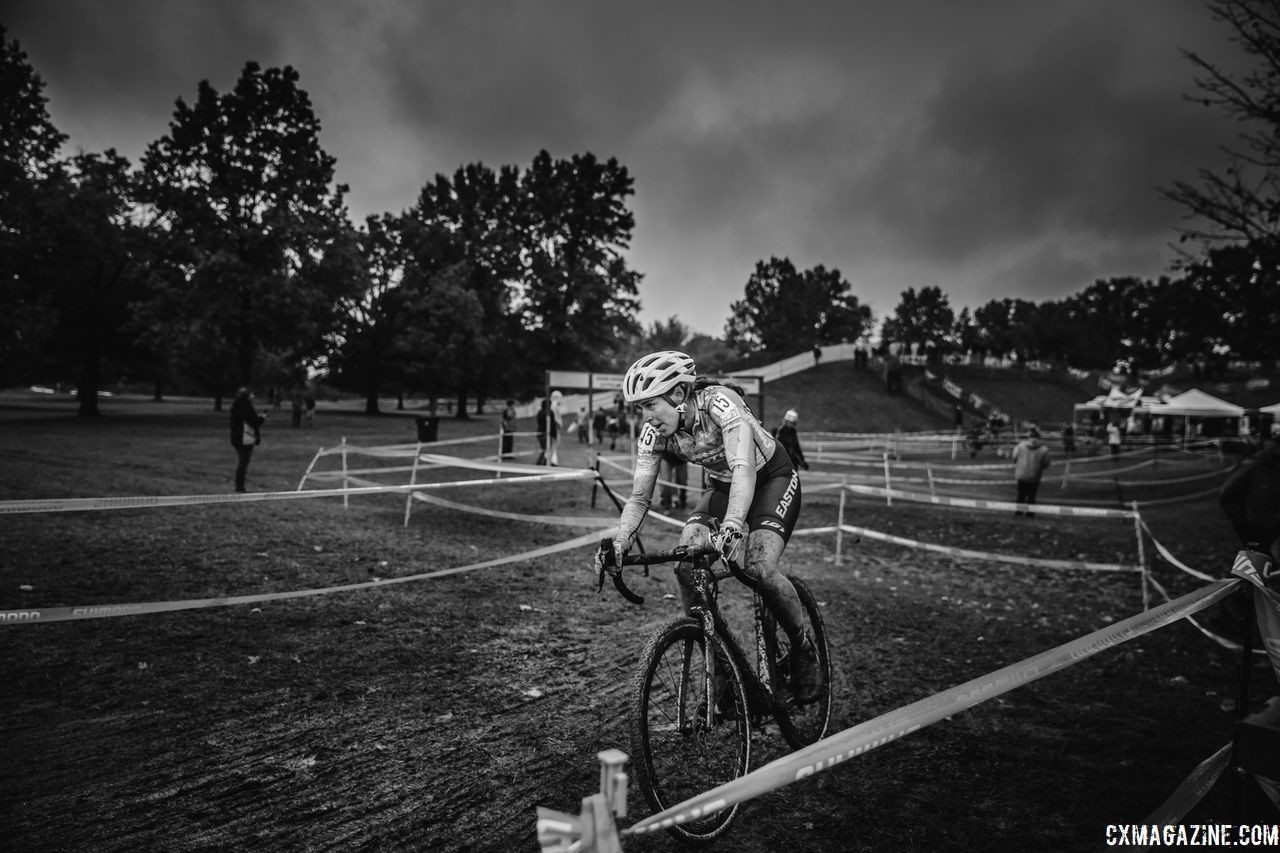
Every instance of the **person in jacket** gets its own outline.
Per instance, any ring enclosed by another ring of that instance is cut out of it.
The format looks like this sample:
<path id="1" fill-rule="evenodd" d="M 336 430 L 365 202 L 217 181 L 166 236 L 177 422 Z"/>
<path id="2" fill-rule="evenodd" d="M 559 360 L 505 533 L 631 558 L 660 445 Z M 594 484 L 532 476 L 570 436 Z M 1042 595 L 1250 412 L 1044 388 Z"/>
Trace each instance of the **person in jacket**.
<path id="1" fill-rule="evenodd" d="M 800 445 L 796 428 L 798 421 L 798 412 L 794 409 L 788 409 L 784 415 L 782 424 L 774 430 L 774 436 L 787 452 L 795 467 L 805 470 L 809 469 Z"/>
<path id="2" fill-rule="evenodd" d="M 1023 509 L 1035 503 L 1038 489 L 1043 473 L 1050 463 L 1048 448 L 1042 443 L 1038 427 L 1031 426 L 1025 439 L 1021 441 L 1014 447 L 1012 455 L 1016 485 L 1016 502 L 1019 506 L 1014 515 L 1034 515 L 1029 509 Z"/>
<path id="3" fill-rule="evenodd" d="M 1243 462 L 1227 479 L 1220 490 L 1219 503 L 1245 548 L 1269 554 L 1274 565 L 1280 565 L 1280 424 L 1271 424 L 1270 436 L 1253 456 Z"/>
<path id="4" fill-rule="evenodd" d="M 253 404 L 253 394 L 247 387 L 240 387 L 230 410 L 230 443 L 236 449 L 238 460 L 235 476 L 235 492 L 242 493 L 246 491 L 246 475 L 255 446 L 261 443 L 260 428 L 265 420 L 265 416 L 258 413 Z"/>

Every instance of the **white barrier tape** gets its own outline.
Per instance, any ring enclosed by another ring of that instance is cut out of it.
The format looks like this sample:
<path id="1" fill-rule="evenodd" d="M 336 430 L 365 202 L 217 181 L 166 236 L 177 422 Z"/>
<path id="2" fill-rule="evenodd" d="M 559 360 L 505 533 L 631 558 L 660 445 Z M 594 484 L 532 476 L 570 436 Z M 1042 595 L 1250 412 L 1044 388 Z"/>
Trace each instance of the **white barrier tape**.
<path id="1" fill-rule="evenodd" d="M 1164 505 L 1188 501 L 1195 500 L 1214 494 L 1220 491 L 1220 485 L 1215 487 L 1199 492 L 1177 497 L 1160 499 L 1144 500 L 1138 502 L 1140 506 L 1151 506 Z"/>
<path id="2" fill-rule="evenodd" d="M 1161 543 L 1156 538 L 1144 519 L 1140 519 L 1139 522 L 1142 529 L 1150 539 L 1160 556 L 1171 565 L 1187 574 L 1204 581 L 1213 581 L 1217 579 L 1209 574 L 1193 569 L 1180 561 Z"/>
<path id="3" fill-rule="evenodd" d="M 0 515 L 15 514 L 124 509 L 243 503 L 411 492 L 419 490 L 482 485 L 581 479 L 594 476 L 591 471 L 565 471 L 552 474 L 494 479 L 481 479 L 451 482 L 369 486 L 343 489 L 322 489 L 298 491 L 166 496 L 136 496 L 101 498 L 45 499 L 0 501 Z"/>
<path id="4" fill-rule="evenodd" d="M 723 809 L 813 775 L 1023 685 L 1070 666 L 1101 651 L 1136 638 L 1200 610 L 1230 595 L 1241 581 L 1230 577 L 1193 592 L 1175 601 L 1144 612 L 1037 655 L 857 725 L 776 760 L 737 779 L 646 818 L 623 831 L 623 835 L 653 832 Z"/>
<path id="5" fill-rule="evenodd" d="M 1015 502 L 983 500 L 929 495 L 885 488 L 848 484 L 843 487 L 850 492 L 916 502 L 981 509 L 988 509 L 1002 511 L 1014 511 L 1025 507 Z M 1035 513 L 1092 517 L 1124 518 L 1129 519 L 1134 516 L 1134 512 L 1129 510 L 1044 504 L 1033 504 Z"/>
<path id="6" fill-rule="evenodd" d="M 33 608 L 22 610 L 0 610 L 0 624 L 32 624 L 134 615 L 284 600 L 375 588 L 441 577 L 538 558 L 588 545 L 596 545 L 599 539 L 598 534 L 593 532 L 550 546 L 478 563 L 411 575 L 316 589 L 190 600 L 42 608 Z"/>
<path id="7" fill-rule="evenodd" d="M 1143 821 L 1143 825 L 1167 825 L 1178 824 L 1185 816 L 1210 790 L 1229 765 L 1233 744 L 1228 742 L 1198 765 L 1169 798 Z"/>
<path id="8" fill-rule="evenodd" d="M 1230 651 L 1238 653 L 1243 649 L 1242 644 L 1213 632 L 1203 625 L 1194 616 L 1188 616 L 1187 621 L 1207 639 Z M 1148 576 L 1147 580 L 1161 597 L 1166 601 L 1173 601 L 1172 597 L 1164 587 L 1152 577 Z M 1254 648 L 1253 653 L 1260 656 L 1265 654 L 1265 650 Z"/>
<path id="9" fill-rule="evenodd" d="M 491 471 L 500 473 L 531 474 L 541 473 L 560 466 L 551 466 L 515 463 L 480 459 L 456 457 L 425 452 L 419 455 L 420 461 L 444 467 L 457 467 Z M 566 469 L 582 471 L 585 476 L 594 477 L 596 472 L 586 469 Z"/>
<path id="10" fill-rule="evenodd" d="M 566 517 L 551 515 L 542 515 L 526 514 L 502 511 L 458 503 L 433 495 L 416 493 L 412 496 L 417 500 L 450 509 L 489 517 L 536 523 L 569 526 L 604 528 L 617 525 L 617 518 L 585 517 Z"/>
<path id="11" fill-rule="evenodd" d="M 839 525 L 840 530 L 867 538 L 916 549 L 966 558 L 1037 567 L 1112 572 L 1131 572 L 1138 573 L 1142 571 L 1140 567 L 1084 561 L 1050 560 L 984 552 L 922 542 L 852 525 Z"/>

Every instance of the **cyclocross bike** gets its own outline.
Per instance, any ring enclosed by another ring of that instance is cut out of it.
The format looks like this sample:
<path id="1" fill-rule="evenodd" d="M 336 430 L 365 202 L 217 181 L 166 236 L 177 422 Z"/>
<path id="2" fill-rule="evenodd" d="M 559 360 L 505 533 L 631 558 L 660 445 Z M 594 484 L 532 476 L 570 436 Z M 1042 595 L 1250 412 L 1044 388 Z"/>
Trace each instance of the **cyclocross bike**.
<path id="1" fill-rule="evenodd" d="M 813 596 L 803 581 L 788 575 L 806 612 L 826 686 L 814 702 L 800 705 L 790 692 L 789 638 L 757 593 L 753 594 L 756 656 L 753 667 L 718 607 L 718 582 L 732 574 L 749 587 L 754 584 L 732 560 L 726 564 L 711 545 L 625 556 L 623 567 L 675 562 L 692 596 L 688 614 L 668 621 L 649 638 L 632 684 L 631 751 L 635 778 L 650 807 L 658 812 L 745 774 L 749 770 L 752 729 L 761 729 L 772 719 L 793 749 L 812 744 L 826 735 L 832 704 L 832 667 L 823 619 Z M 726 832 L 738 810 L 736 805 L 669 828 L 671 833 L 685 841 L 706 842 Z M 645 601 L 625 584 L 622 568 L 610 571 L 617 591 L 632 604 Z"/>

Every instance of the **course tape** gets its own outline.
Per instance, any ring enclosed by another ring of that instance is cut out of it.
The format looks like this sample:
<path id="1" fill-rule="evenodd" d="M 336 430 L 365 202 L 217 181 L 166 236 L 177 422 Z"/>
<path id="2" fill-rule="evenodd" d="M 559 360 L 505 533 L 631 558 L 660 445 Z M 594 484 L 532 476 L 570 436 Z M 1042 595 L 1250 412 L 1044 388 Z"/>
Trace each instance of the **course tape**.
<path id="1" fill-rule="evenodd" d="M 840 525 L 839 530 L 868 538 L 916 549 L 973 559 L 1047 568 L 1070 569 L 1110 572 L 1142 572 L 1140 567 L 1117 564 L 1076 561 L 1042 559 L 977 551 L 923 542 L 851 525 Z"/>
<path id="2" fill-rule="evenodd" d="M 813 775 L 1023 685 L 1070 666 L 1101 651 L 1143 635 L 1207 607 L 1231 594 L 1241 581 L 1237 578 L 1226 578 L 1177 599 L 1024 660 L 869 720 L 772 762 L 737 779 L 657 813 L 622 831 L 624 835 L 654 832 L 720 810 Z"/>
<path id="3" fill-rule="evenodd" d="M 199 495 L 157 496 L 136 496 L 101 498 L 45 499 L 0 501 L 0 515 L 13 514 L 84 511 L 243 503 L 350 496 L 384 493 L 401 493 L 422 490 L 479 485 L 583 479 L 595 477 L 594 472 L 587 470 L 567 470 L 559 472 L 498 479 L 479 479 L 449 482 L 390 485 L 371 485 L 357 488 Z M 546 467 L 520 466 L 538 471 L 546 472 Z"/>
<path id="4" fill-rule="evenodd" d="M 1150 539 L 1160 556 L 1167 562 L 1182 571 L 1200 580 L 1212 582 L 1218 578 L 1190 567 L 1178 560 L 1163 544 L 1158 541 L 1144 519 L 1138 519 L 1142 529 Z"/>
<path id="5" fill-rule="evenodd" d="M 1220 635 L 1210 630 L 1199 622 L 1194 616 L 1188 616 L 1187 621 L 1206 638 L 1223 648 L 1238 653 L 1243 649 L 1242 644 Z M 1172 601 L 1173 597 L 1169 593 L 1154 577 L 1148 576 L 1147 581 L 1165 601 Z M 1266 654 L 1265 649 L 1254 649 L 1253 653 L 1260 656 Z"/>
<path id="6" fill-rule="evenodd" d="M 1013 502 L 938 496 L 870 486 L 848 484 L 843 487 L 848 491 L 859 494 L 879 496 L 908 501 L 970 508 L 1012 511 L 1023 509 L 1023 505 Z M 1101 508 L 1043 504 L 1036 503 L 1033 508 L 1036 513 L 1077 516 L 1119 518 L 1131 518 L 1135 515 L 1131 509 Z"/>
<path id="7" fill-rule="evenodd" d="M 598 543 L 598 533 L 593 532 L 554 545 L 478 563 L 411 575 L 329 587 L 285 592 L 174 601 L 38 608 L 0 611 L 0 624 L 33 624 L 125 616 L 285 600 L 376 588 L 436 578 L 538 558 Z"/>
<path id="8" fill-rule="evenodd" d="M 1166 825 L 1177 824 L 1209 791 L 1226 769 L 1229 763 L 1233 744 L 1228 742 L 1199 764 L 1167 800 L 1153 812 L 1142 824 L 1147 825 Z"/>
<path id="9" fill-rule="evenodd" d="M 608 527 L 617 525 L 617 518 L 587 517 L 570 517 L 551 515 L 535 515 L 502 511 L 458 503 L 433 495 L 421 493 L 413 493 L 414 499 L 450 509 L 490 517 L 544 524 L 585 527 Z"/>

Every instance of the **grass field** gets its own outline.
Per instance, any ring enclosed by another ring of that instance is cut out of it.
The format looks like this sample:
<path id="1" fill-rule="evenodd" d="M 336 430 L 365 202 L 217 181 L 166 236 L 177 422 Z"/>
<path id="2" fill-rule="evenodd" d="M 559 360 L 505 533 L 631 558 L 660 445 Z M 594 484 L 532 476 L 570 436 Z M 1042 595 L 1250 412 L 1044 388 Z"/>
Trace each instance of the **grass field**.
<path id="1" fill-rule="evenodd" d="M 673 613 L 671 577 L 658 573 L 642 583 L 649 603 L 638 609 L 596 589 L 585 549 L 442 578 L 263 603 L 41 625 L 6 625 L 0 717 L 0 820 L 8 851 L 124 851 L 535 850 L 534 807 L 574 811 L 597 786 L 596 751 L 626 745 L 626 687 L 646 634 Z M 735 830 L 717 849 L 737 851 L 1099 849 L 1108 823 L 1140 823 L 1203 760 L 1232 736 L 1237 659 L 1183 622 L 1140 638 L 746 805 Z M 5 516 L 0 521 L 0 609 L 172 601 L 317 589 L 468 565 L 556 544 L 588 531 L 419 506 L 405 527 L 403 496 L 333 499 Z M 837 731 L 1042 651 L 1142 610 L 1137 576 L 1053 570 L 849 541 L 837 566 L 833 536 L 797 537 L 787 549 L 786 568 L 807 578 L 823 603 L 837 661 Z M 76 419 L 71 404 L 0 395 L 0 499 L 229 493 L 234 462 L 225 417 L 202 402 L 109 401 L 101 419 Z M 1134 563 L 1137 558 L 1132 522 L 1011 515 L 868 499 L 847 502 L 847 522 L 924 542 L 1031 557 Z M 314 429 L 289 429 L 275 412 L 248 474 L 253 492 L 293 490 L 320 446 L 401 444 L 414 438 L 412 420 L 321 409 Z M 769 412 L 800 406 L 804 429 L 920 429 L 907 400 L 886 402 L 882 391 L 820 376 L 826 365 L 770 392 Z M 1227 573 L 1236 545 L 1211 496 L 1143 510 L 1154 535 L 1184 562 L 1218 576 Z M 612 516 L 588 483 L 469 487 L 448 495 L 456 501 L 515 513 Z M 1046 480 L 1041 500 L 1104 500 L 1115 491 L 1104 478 L 1060 488 Z M 805 499 L 801 528 L 833 524 L 839 507 L 833 494 L 815 491 Z M 441 423 L 440 440 L 496 433 L 496 415 Z M 1221 782 L 1189 819 L 1225 820 L 1231 807 L 1231 786 Z M 1204 481 L 1175 483 L 1167 468 L 1122 475 L 1168 480 L 1134 495 L 1187 495 Z M 1200 584 L 1155 559 L 1153 573 L 1176 596 Z M 849 465 L 815 463 L 805 486 L 852 474 Z M 756 765 L 784 752 L 776 730 L 760 735 Z M 1271 695 L 1275 678 L 1261 662 L 1252 669 L 1255 698 Z M 627 839 L 627 852 L 671 849 L 665 836 Z M 1006 500 L 1013 487 L 996 476 L 992 486 L 958 489 Z M 570 441 L 562 458 L 569 468 L 586 462 L 585 452 Z M 1226 608 L 1215 608 L 1207 622 L 1230 633 Z M 742 613 L 741 592 L 725 589 L 726 604 Z M 670 544 L 673 535 L 651 531 L 650 545 Z M 939 448 L 931 458 L 941 471 L 950 461 Z"/>

